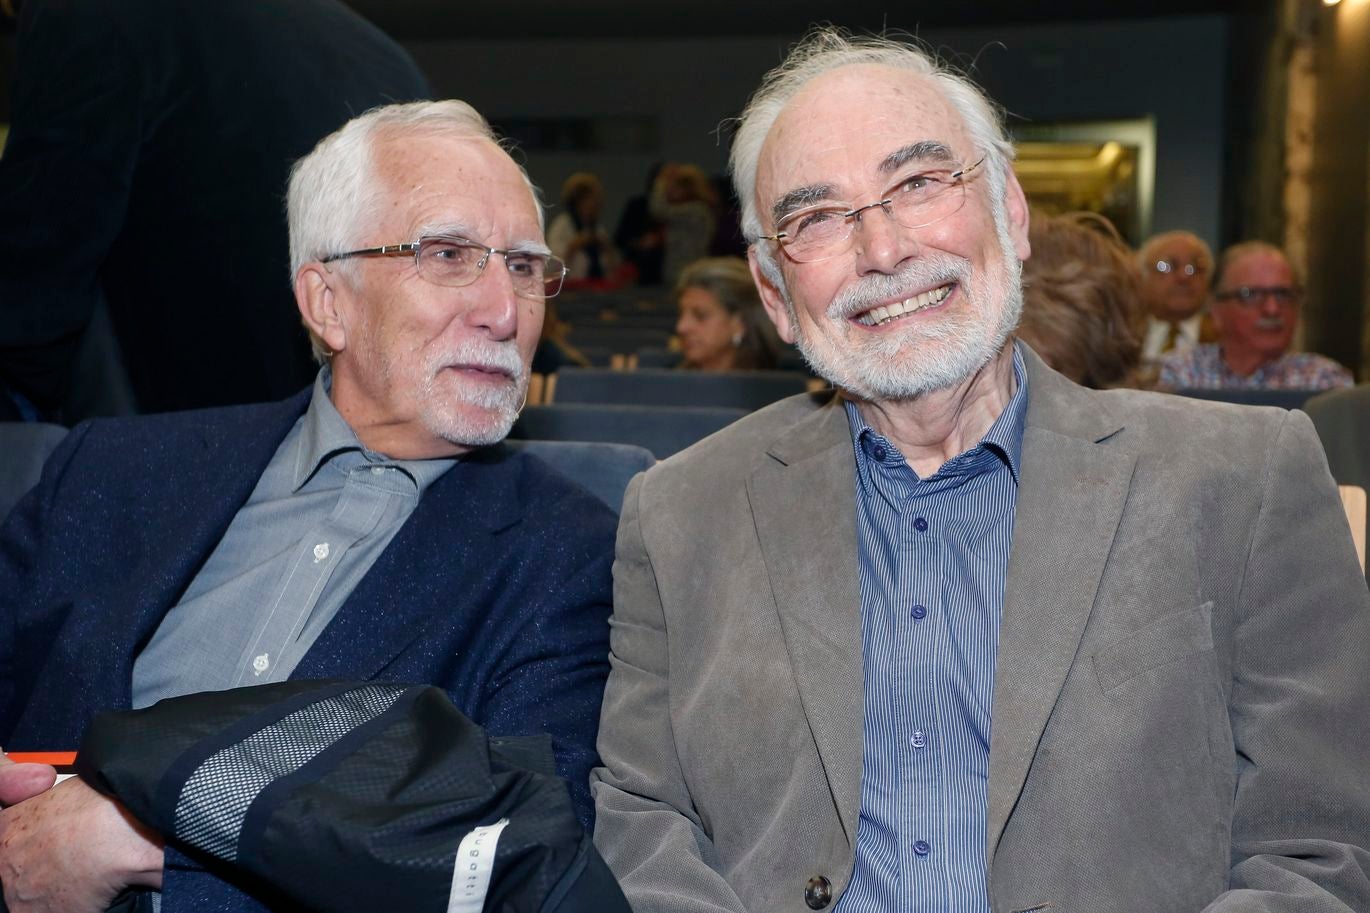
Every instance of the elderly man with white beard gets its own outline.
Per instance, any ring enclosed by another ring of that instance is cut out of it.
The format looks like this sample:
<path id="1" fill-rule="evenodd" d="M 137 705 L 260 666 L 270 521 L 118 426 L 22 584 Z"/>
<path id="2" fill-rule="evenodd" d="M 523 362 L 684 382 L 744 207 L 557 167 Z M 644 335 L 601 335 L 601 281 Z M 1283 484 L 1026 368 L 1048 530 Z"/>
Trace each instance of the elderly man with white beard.
<path id="1" fill-rule="evenodd" d="M 607 506 L 533 457 L 500 446 L 523 402 L 547 297 L 559 291 L 565 269 L 544 244 L 540 205 L 532 185 L 477 112 L 459 100 L 375 108 L 324 139 L 291 172 L 288 205 L 294 295 L 323 367 L 313 388 L 281 403 L 89 423 L 71 432 L 0 533 L 0 741 L 9 750 L 75 750 L 92 718 L 101 711 L 148 707 L 166 697 L 302 679 L 359 679 L 366 694 L 394 694 L 384 682 L 439 686 L 465 715 L 495 736 L 548 735 L 583 825 L 591 820 L 588 779 L 605 676 L 614 516 Z M 73 779 L 0 813 L 0 877 L 10 912 L 100 913 L 124 885 L 162 886 L 162 911 L 259 909 L 255 900 L 190 858 L 129 817 L 119 804 Z M 23 797 L 12 767 L 0 787 L 0 803 Z M 205 339 L 207 358 L 252 358 L 252 352 L 219 351 Z M 272 758 L 308 758 L 277 740 Z M 383 712 L 369 705 L 368 713 L 343 715 L 355 727 Z"/>
<path id="2" fill-rule="evenodd" d="M 782 400 L 646 472 L 628 488 L 618 536 L 611 662 L 595 772 L 596 842 L 637 913 L 731 913 L 835 909 L 844 913 L 1025 913 L 1029 911 L 1346 911 L 1370 909 L 1370 785 L 1362 766 L 1370 745 L 1370 681 L 1361 670 L 1370 632 L 1370 602 L 1315 434 L 1302 413 L 1214 405 L 1133 391 L 1087 391 L 1053 372 L 1011 335 L 1020 311 L 1019 263 L 1028 256 L 1028 211 L 997 110 L 975 87 L 916 48 L 886 39 L 855 40 L 826 29 L 807 38 L 765 81 L 743 114 L 731 156 L 754 276 L 775 325 L 837 389 L 836 397 Z"/>

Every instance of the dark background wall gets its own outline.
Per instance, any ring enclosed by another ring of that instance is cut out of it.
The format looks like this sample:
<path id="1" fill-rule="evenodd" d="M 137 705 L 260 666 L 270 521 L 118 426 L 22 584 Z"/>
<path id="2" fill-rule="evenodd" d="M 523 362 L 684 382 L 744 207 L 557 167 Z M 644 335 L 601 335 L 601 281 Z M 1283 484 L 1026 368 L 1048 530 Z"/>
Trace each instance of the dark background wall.
<path id="1" fill-rule="evenodd" d="M 645 121 L 656 126 L 650 148 L 586 151 L 530 151 L 526 161 L 534 179 L 554 201 L 561 181 L 574 170 L 593 170 L 606 180 L 608 213 L 617 213 L 626 197 L 640 190 L 651 162 L 661 159 L 693 161 L 712 172 L 724 171 L 729 142 L 719 123 L 737 114 L 765 71 L 777 63 L 799 34 L 724 38 L 432 41 L 405 41 L 439 93 L 465 98 L 497 122 L 558 118 L 596 118 L 621 125 L 623 133 Z M 1020 124 L 1155 117 L 1157 138 L 1154 230 L 1184 227 L 1220 244 L 1226 17 L 1212 15 L 1130 21 L 924 30 L 920 37 L 953 60 L 974 65 L 974 75 Z"/>
<path id="2" fill-rule="evenodd" d="M 1365 359 L 1370 349 L 1370 340 L 1363 339 L 1367 302 L 1370 298 L 1370 232 L 1366 223 L 1370 206 L 1370 4 L 1361 0 L 1317 11 L 1313 36 L 1317 82 L 1310 211 L 1307 328 L 1307 345 L 1354 367 L 1370 368 Z"/>

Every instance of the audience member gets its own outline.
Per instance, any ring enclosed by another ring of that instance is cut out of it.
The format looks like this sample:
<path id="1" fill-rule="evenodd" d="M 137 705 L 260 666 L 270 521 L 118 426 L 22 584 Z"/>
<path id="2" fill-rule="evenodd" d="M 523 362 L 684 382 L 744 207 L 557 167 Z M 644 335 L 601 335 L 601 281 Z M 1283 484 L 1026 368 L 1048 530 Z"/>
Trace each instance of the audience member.
<path id="1" fill-rule="evenodd" d="M 745 261 L 736 257 L 702 258 L 682 270 L 674 289 L 680 316 L 676 326 L 683 357 L 680 367 L 706 371 L 723 371 L 747 369 L 772 369 L 776 367 L 780 343 L 773 325 L 767 317 Z"/>
<path id="2" fill-rule="evenodd" d="M 756 282 L 780 333 L 845 394 L 833 403 L 798 396 L 754 413 L 637 477 L 627 490 L 617 544 L 611 669 L 594 778 L 596 841 L 636 912 L 822 910 L 1137 910 L 1370 910 L 1370 795 L 1363 768 L 1370 746 L 1370 677 L 1364 674 L 1370 600 L 1313 427 L 1300 411 L 1253 409 L 1127 390 L 1092 391 L 1071 383 L 1010 337 L 1020 312 L 1019 263 L 1029 255 L 1027 203 L 1009 162 L 1013 152 L 991 101 L 913 47 L 881 39 L 850 40 L 825 29 L 797 48 L 746 107 L 731 153 Z"/>
<path id="3" fill-rule="evenodd" d="M 1032 255 L 1024 264 L 1022 280 L 1024 297 L 1023 313 L 1016 333 L 1050 366 L 1082 386 L 1098 389 L 1122 386 L 1137 386 L 1142 382 L 1141 333 L 1148 319 L 1141 298 L 1141 285 L 1131 253 L 1110 221 L 1101 215 L 1085 212 L 1051 216 L 1034 213 L 1029 233 Z"/>
<path id="4" fill-rule="evenodd" d="M 555 294 L 565 271 L 544 245 L 539 205 L 526 175 L 497 144 L 481 115 L 460 101 L 376 108 L 324 139 L 290 174 L 288 211 L 297 307 L 325 364 L 311 389 L 281 403 L 88 423 L 70 434 L 0 533 L 0 607 L 7 634 L 0 646 L 0 741 L 10 750 L 75 748 L 92 716 L 104 709 L 147 706 L 165 697 L 301 677 L 433 683 L 446 690 L 461 711 L 495 735 L 548 733 L 583 820 L 589 821 L 588 783 L 606 664 L 613 515 L 596 499 L 534 459 L 500 447 L 523 400 L 547 294 Z M 138 884 L 164 882 L 163 911 L 256 909 L 248 900 L 168 850 L 166 876 L 159 838 L 137 833 L 78 780 L 4 811 L 0 861 L 6 898 L 63 910 L 105 910 L 120 865 L 138 870 Z"/>
<path id="5" fill-rule="evenodd" d="M 568 264 L 568 279 L 578 280 L 585 279 L 605 280 L 614 272 L 618 265 L 618 255 L 600 221 L 603 202 L 603 190 L 599 177 L 587 172 L 576 172 L 563 183 L 561 198 L 563 209 L 552 221 L 547 230 L 547 242 L 553 253 Z"/>
<path id="6" fill-rule="evenodd" d="M 663 281 L 673 287 L 681 272 L 690 263 L 707 256 L 717 226 L 716 209 L 717 202 L 708 178 L 699 167 L 689 164 L 666 163 L 657 177 L 649 202 L 651 214 L 665 225 L 663 265 Z"/>
<path id="7" fill-rule="evenodd" d="M 1210 307 L 1219 337 L 1217 344 L 1201 344 L 1162 359 L 1159 383 L 1173 389 L 1283 389 L 1316 390 L 1352 386 L 1350 371 L 1334 361 L 1318 354 L 1288 352 L 1298 321 L 1302 290 L 1284 253 L 1265 242 L 1247 241 L 1226 248 L 1220 259 Z"/>
<path id="8" fill-rule="evenodd" d="M 102 0 L 21 0 L 10 137 L 0 164 L 0 383 L 46 416 L 56 417 L 69 387 L 73 354 L 93 312 L 105 301 L 139 410 L 157 411 L 280 399 L 309 381 L 314 371 L 290 302 L 285 226 L 280 207 L 289 164 L 354 114 L 378 104 L 429 97 L 428 85 L 405 51 L 338 0 L 215 0 L 143 0 L 129 5 Z M 0 411 L 12 401 L 0 388 Z"/>
<path id="9" fill-rule="evenodd" d="M 569 341 L 570 324 L 560 318 L 555 299 L 547 299 L 545 307 L 545 312 L 540 338 L 532 359 L 531 370 L 539 374 L 551 374 L 566 366 L 591 367 L 591 360 Z"/>
<path id="10" fill-rule="evenodd" d="M 1137 258 L 1143 282 L 1142 289 L 1149 316 L 1143 341 L 1143 359 L 1153 363 L 1164 354 L 1212 341 L 1203 310 L 1213 263 L 1211 252 L 1203 240 L 1188 231 L 1170 231 L 1152 237 L 1142 245 Z"/>
<path id="11" fill-rule="evenodd" d="M 636 268 L 638 284 L 648 286 L 660 285 L 662 281 L 662 265 L 664 250 L 664 225 L 650 212 L 649 199 L 663 165 L 657 162 L 649 171 L 646 182 L 646 192 L 630 198 L 621 216 L 613 240 L 624 258 Z"/>

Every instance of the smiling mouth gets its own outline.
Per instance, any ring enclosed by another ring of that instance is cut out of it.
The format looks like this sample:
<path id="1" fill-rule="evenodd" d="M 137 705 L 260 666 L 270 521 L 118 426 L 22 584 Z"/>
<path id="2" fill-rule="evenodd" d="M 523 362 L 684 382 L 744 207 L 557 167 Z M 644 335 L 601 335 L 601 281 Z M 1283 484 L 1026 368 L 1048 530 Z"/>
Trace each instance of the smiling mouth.
<path id="1" fill-rule="evenodd" d="M 928 308 L 941 304 L 950 295 L 956 283 L 949 283 L 904 300 L 879 306 L 853 316 L 852 320 L 866 326 L 881 326 Z"/>

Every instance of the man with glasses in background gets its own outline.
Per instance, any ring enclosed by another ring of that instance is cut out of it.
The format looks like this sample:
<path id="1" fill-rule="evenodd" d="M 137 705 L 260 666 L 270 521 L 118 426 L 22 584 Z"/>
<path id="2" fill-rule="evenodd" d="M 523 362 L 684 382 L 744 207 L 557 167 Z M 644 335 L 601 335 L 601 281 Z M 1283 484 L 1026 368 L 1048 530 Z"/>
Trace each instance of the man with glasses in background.
<path id="1" fill-rule="evenodd" d="M 98 711 L 147 706 L 171 696 L 307 678 L 433 683 L 468 716 L 495 735 L 548 734 L 583 824 L 590 821 L 588 778 L 605 675 L 614 517 L 609 508 L 535 459 L 499 447 L 523 404 L 547 298 L 559 292 L 566 268 L 546 247 L 537 193 L 476 111 L 460 101 L 375 108 L 321 141 L 291 172 L 288 207 L 295 298 L 322 367 L 313 388 L 281 403 L 87 423 L 69 434 L 0 534 L 0 741 L 7 750 L 73 750 Z M 73 780 L 1 812 L 0 877 L 11 910 L 103 911 L 119 885 L 162 885 L 166 910 L 246 909 L 253 904 L 179 854 L 130 820 L 115 803 Z M 235 359 L 210 337 L 202 341 L 206 358 Z M 197 307 L 195 289 L 187 288 L 184 306 Z"/>
<path id="2" fill-rule="evenodd" d="M 1143 244 L 1137 256 L 1142 276 L 1142 295 L 1148 314 L 1147 330 L 1143 342 L 1142 358 L 1152 363 L 1171 351 L 1182 351 L 1202 342 L 1211 341 L 1212 329 L 1206 325 L 1203 312 L 1212 265 L 1212 254 L 1202 239 L 1187 231 L 1170 231 L 1153 236 Z"/>
<path id="3" fill-rule="evenodd" d="M 1288 352 L 1298 323 L 1302 290 L 1284 253 L 1272 245 L 1257 240 L 1232 245 L 1221 254 L 1210 310 L 1217 329 L 1218 341 L 1175 353 L 1161 360 L 1160 384 L 1171 389 L 1266 389 L 1321 390 L 1352 386 L 1353 380 L 1348 369 L 1319 353 Z"/>
<path id="4" fill-rule="evenodd" d="M 756 913 L 832 909 L 842 913 L 1339 911 L 1370 910 L 1370 678 L 1364 674 L 1370 600 L 1317 438 L 1303 413 L 1231 407 L 1136 391 L 1090 391 L 1067 381 L 1011 336 L 1021 308 L 1020 262 L 1029 256 L 1028 211 L 996 107 L 971 84 L 910 45 L 820 30 L 768 75 L 742 115 L 731 156 L 755 280 L 775 325 L 841 393 L 827 402 L 797 396 L 757 412 L 636 478 L 626 493 L 618 539 L 611 661 L 594 782 L 597 845 L 637 913 Z"/>

